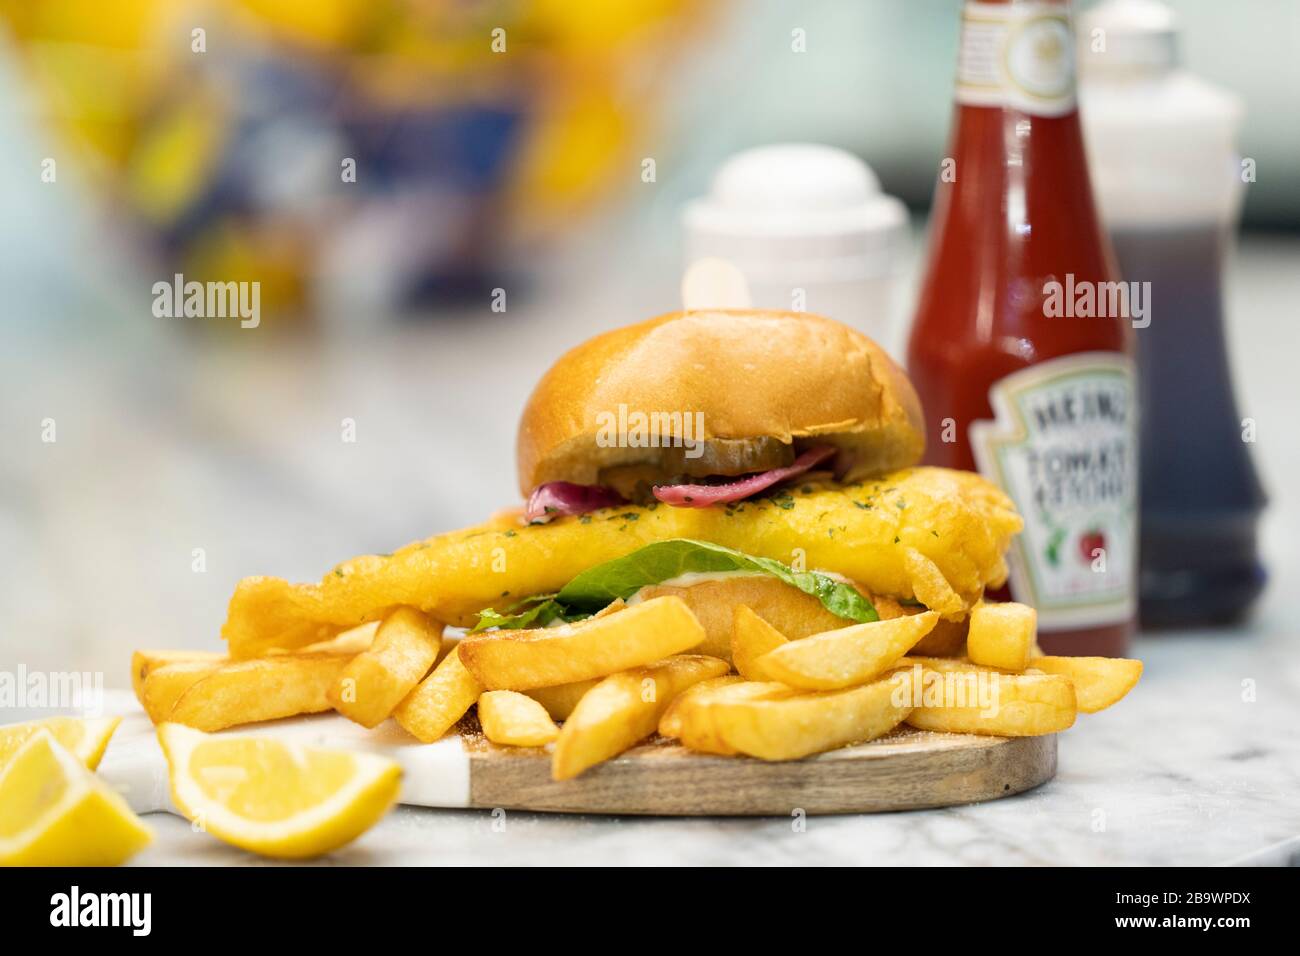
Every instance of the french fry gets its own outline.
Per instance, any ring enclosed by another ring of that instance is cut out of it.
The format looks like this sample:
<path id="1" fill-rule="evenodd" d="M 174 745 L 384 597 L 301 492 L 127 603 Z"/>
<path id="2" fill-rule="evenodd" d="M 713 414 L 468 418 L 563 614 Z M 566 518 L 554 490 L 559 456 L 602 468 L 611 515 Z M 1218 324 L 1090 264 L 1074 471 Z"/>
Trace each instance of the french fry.
<path id="1" fill-rule="evenodd" d="M 395 708 L 392 715 L 403 728 L 422 742 L 429 743 L 442 738 L 469 709 L 485 690 L 464 666 L 459 651 L 447 654 L 428 676 Z"/>
<path id="2" fill-rule="evenodd" d="M 1008 673 L 1000 669 L 975 664 L 966 658 L 915 656 L 909 655 L 898 662 L 898 666 L 913 666 L 918 664 L 927 669 L 944 673 L 978 673 L 997 674 Z"/>
<path id="3" fill-rule="evenodd" d="M 145 682 L 150 673 L 157 668 L 182 662 L 215 664 L 231 660 L 224 652 L 186 649 L 141 649 L 132 654 L 132 683 L 136 698 L 144 707 L 145 703 L 144 692 Z M 375 621 L 342 632 L 331 638 L 307 646 L 297 652 L 275 649 L 269 654 L 300 653 L 346 654 L 359 654 L 371 645 L 379 622 Z M 176 701 L 174 696 L 167 705 L 168 709 Z M 161 692 L 160 686 L 154 693 L 157 698 Z"/>
<path id="4" fill-rule="evenodd" d="M 740 681 L 723 686 L 717 686 L 696 695 L 685 694 L 671 705 L 661 722 L 661 734 L 678 737 L 681 744 L 694 751 L 725 755 L 736 754 L 737 750 L 724 741 L 712 718 L 712 711 L 707 705 L 715 702 L 781 699 L 798 695 L 798 691 L 786 685 L 773 682 Z"/>
<path id="5" fill-rule="evenodd" d="M 937 612 L 928 611 L 923 613 L 849 626 L 787 643 L 758 658 L 755 665 L 767 679 L 809 690 L 835 690 L 867 683 L 886 671 L 926 634 L 938 620 Z"/>
<path id="6" fill-rule="evenodd" d="M 381 623 L 370 646 L 349 661 L 330 690 L 329 701 L 340 714 L 367 728 L 376 726 L 388 717 L 393 710 L 433 667 L 441 647 L 442 626 L 431 622 L 421 611 L 404 606 L 392 612 Z"/>
<path id="7" fill-rule="evenodd" d="M 660 718 L 673 698 L 684 689 L 700 681 L 725 674 L 730 668 L 725 660 L 701 655 L 683 655 L 610 675 L 585 695 L 563 726 L 556 744 L 552 764 L 552 778 L 558 781 L 570 779 L 599 763 L 615 756 L 655 732 Z M 626 617 L 634 611 L 634 607 L 614 617 Z M 658 600 L 677 601 L 673 597 Z"/>
<path id="8" fill-rule="evenodd" d="M 150 673 L 158 668 L 172 664 L 184 662 L 191 663 L 214 663 L 226 660 L 226 655 L 221 652 L 179 649 L 170 650 L 152 649 L 144 649 L 133 652 L 131 666 L 133 690 L 138 701 L 144 706 L 145 702 L 144 692 L 145 682 Z"/>
<path id="9" fill-rule="evenodd" d="M 180 697 L 194 685 L 230 662 L 222 654 L 213 660 L 181 660 L 152 667 L 145 677 L 140 695 L 140 701 L 151 721 L 156 724 L 169 720 L 172 711 Z"/>
<path id="10" fill-rule="evenodd" d="M 597 684 L 601 678 L 590 679 L 566 683 L 547 687 L 530 688 L 523 693 L 539 702 L 554 721 L 566 720 L 585 693 Z M 595 620 L 626 609 L 627 605 L 622 599 L 617 599 L 595 614 L 590 620 Z"/>
<path id="11" fill-rule="evenodd" d="M 742 676 L 733 673 L 706 679 L 688 687 L 672 700 L 662 716 L 657 727 L 657 732 L 662 736 L 672 738 L 680 738 L 683 724 L 682 716 L 692 701 L 696 701 L 722 688 L 746 682 Z"/>
<path id="12" fill-rule="evenodd" d="M 359 654 L 370 647 L 375 638 L 380 621 L 372 621 L 341 632 L 335 636 L 303 647 L 300 652 L 309 653 L 317 653 Z M 278 649 L 270 653 L 284 653 Z"/>
<path id="13" fill-rule="evenodd" d="M 790 639 L 797 639 L 842 625 L 845 620 L 829 612 L 818 599 L 770 576 L 757 575 L 735 575 L 685 586 L 655 585 L 645 587 L 638 594 L 642 601 L 665 596 L 679 596 L 696 616 L 707 636 L 694 652 L 730 660 L 734 608 L 743 605 L 749 607 Z"/>
<path id="14" fill-rule="evenodd" d="M 735 605 L 732 616 L 731 658 L 736 670 L 747 680 L 754 681 L 769 680 L 758 661 L 763 655 L 789 642 L 786 636 L 746 605 Z"/>
<path id="15" fill-rule="evenodd" d="M 183 691 L 165 719 L 208 732 L 232 726 L 330 710 L 328 691 L 350 658 L 344 654 L 283 654 L 219 664 Z M 154 672 L 146 680 L 146 699 L 155 680 L 170 668 L 165 667 Z M 171 668 L 189 667 L 185 664 L 173 664 Z"/>
<path id="16" fill-rule="evenodd" d="M 597 612 L 592 617 L 593 621 L 625 609 L 629 606 L 622 598 L 618 598 Z"/>
<path id="17" fill-rule="evenodd" d="M 850 689 L 802 694 L 778 699 L 722 700 L 707 703 L 701 706 L 725 746 L 741 753 L 767 760 L 791 760 L 877 738 L 895 728 L 911 712 L 910 691 L 913 674 L 904 669 L 879 680 Z"/>
<path id="18" fill-rule="evenodd" d="M 947 666 L 938 671 L 915 662 L 913 668 L 921 668 L 920 690 L 915 692 L 914 701 L 917 705 L 907 717 L 907 723 L 921 730 L 1012 737 L 1045 735 L 1067 729 L 1075 722 L 1077 703 L 1073 685 L 1068 678 L 1040 672 L 1013 674 L 975 666 Z"/>
<path id="19" fill-rule="evenodd" d="M 1033 608 L 1014 602 L 977 605 L 971 612 L 967 640 L 967 654 L 974 663 L 1010 671 L 1022 671 L 1027 667 L 1036 636 L 1036 612 Z"/>
<path id="20" fill-rule="evenodd" d="M 557 627 L 493 632 L 468 637 L 460 643 L 459 657 L 485 689 L 525 690 L 597 678 L 659 660 L 698 645 L 704 638 L 704 630 L 681 598 L 663 597 L 637 604 L 617 613 Z"/>
<path id="21" fill-rule="evenodd" d="M 559 729 L 541 704 L 532 698 L 521 693 L 512 691 L 487 691 L 478 698 L 478 716 L 484 735 L 494 743 L 507 746 L 528 747 L 540 747 L 557 740 Z"/>
<path id="22" fill-rule="evenodd" d="M 574 682 L 548 687 L 533 688 L 523 692 L 528 696 L 539 702 L 553 720 L 562 721 L 568 718 L 586 692 L 600 682 L 600 677 L 587 680 Z"/>
<path id="23" fill-rule="evenodd" d="M 1096 657 L 1074 657 L 1041 656 L 1031 659 L 1032 667 L 1043 672 L 1066 677 L 1073 683 L 1079 710 L 1085 713 L 1093 713 L 1106 709 L 1119 701 L 1136 685 L 1143 672 L 1143 664 L 1140 660 Z"/>

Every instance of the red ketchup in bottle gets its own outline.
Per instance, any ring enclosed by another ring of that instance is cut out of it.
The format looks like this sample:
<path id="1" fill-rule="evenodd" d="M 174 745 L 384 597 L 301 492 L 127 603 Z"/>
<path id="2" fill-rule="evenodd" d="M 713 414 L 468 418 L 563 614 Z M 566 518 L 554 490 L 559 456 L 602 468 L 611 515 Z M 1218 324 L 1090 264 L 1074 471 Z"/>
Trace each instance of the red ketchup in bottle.
<path id="1" fill-rule="evenodd" d="M 1010 494 L 1027 525 L 1010 552 L 1009 597 L 1038 609 L 1040 643 L 1049 654 L 1123 656 L 1133 631 L 1136 606 L 1136 407 L 1126 299 L 1094 206 L 1076 103 L 1073 28 L 1068 2 L 967 2 L 963 18 L 952 141 L 936 184 L 926 269 L 907 354 L 908 369 L 924 405 L 928 427 L 926 463 L 979 471 Z"/>

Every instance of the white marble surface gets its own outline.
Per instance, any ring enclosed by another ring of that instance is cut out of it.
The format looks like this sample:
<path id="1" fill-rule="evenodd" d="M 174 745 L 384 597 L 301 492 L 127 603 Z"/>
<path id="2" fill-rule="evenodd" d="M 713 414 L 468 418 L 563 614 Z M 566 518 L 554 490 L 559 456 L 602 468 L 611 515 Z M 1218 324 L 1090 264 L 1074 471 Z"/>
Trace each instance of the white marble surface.
<path id="1" fill-rule="evenodd" d="M 211 337 L 149 318 L 147 277 L 88 286 L 0 262 L 7 294 L 0 372 L 8 386 L 0 410 L 0 668 L 101 671 L 109 686 L 126 686 L 128 651 L 139 646 L 215 647 L 226 600 L 240 575 L 267 572 L 307 580 L 349 554 L 387 550 L 415 537 L 469 522 L 514 499 L 512 435 L 518 410 L 540 371 L 563 349 L 587 335 L 671 307 L 675 293 L 672 255 L 611 244 L 598 251 L 609 272 L 597 273 L 582 256 L 555 265 L 549 285 L 502 317 L 480 310 L 389 328 L 356 341 Z M 1258 459 L 1274 500 L 1262 532 L 1273 581 L 1252 624 L 1232 631 L 1144 638 L 1136 649 L 1148 666 L 1139 690 L 1113 711 L 1085 718 L 1062 739 L 1058 778 L 1030 794 L 984 805 L 878 816 L 814 818 L 798 833 L 789 820 L 631 819 L 399 809 L 356 844 L 323 863 L 1131 864 L 1141 865 L 1295 860 L 1300 829 L 1300 636 L 1293 597 L 1300 591 L 1300 504 L 1293 492 L 1300 463 L 1300 381 L 1294 373 L 1295 303 L 1300 301 L 1300 238 L 1248 239 L 1233 274 L 1231 336 L 1243 413 L 1258 420 Z M 159 841 L 136 859 L 139 864 L 259 863 L 165 815 L 154 815 Z M 59 442 L 40 443 L 41 421 L 57 418 Z M 357 443 L 339 442 L 343 417 L 357 420 Z M 1256 701 L 1243 701 L 1243 681 L 1255 681 Z M 194 548 L 204 549 L 205 569 L 194 571 Z"/>

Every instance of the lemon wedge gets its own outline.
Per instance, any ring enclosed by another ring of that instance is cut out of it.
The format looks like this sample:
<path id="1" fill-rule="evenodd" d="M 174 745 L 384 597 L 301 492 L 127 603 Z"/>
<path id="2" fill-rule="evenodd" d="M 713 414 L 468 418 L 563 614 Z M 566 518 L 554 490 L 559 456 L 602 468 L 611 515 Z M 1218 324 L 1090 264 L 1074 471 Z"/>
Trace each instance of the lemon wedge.
<path id="1" fill-rule="evenodd" d="M 10 760 L 27 741 L 41 730 L 46 730 L 69 752 L 92 771 L 97 767 L 113 734 L 120 722 L 120 717 L 88 719 L 68 717 L 55 717 L 36 721 L 0 726 L 0 769 L 4 768 Z"/>
<path id="2" fill-rule="evenodd" d="M 373 755 L 314 748 L 270 737 L 204 733 L 172 722 L 158 726 L 158 736 L 169 764 L 172 798 L 181 812 L 203 830 L 232 845 L 266 856 L 297 859 L 325 854 L 353 840 L 376 823 L 396 801 L 400 786 L 401 768 L 393 761 Z"/>
<path id="3" fill-rule="evenodd" d="M 133 814 L 122 797 L 94 775 L 47 730 L 43 728 L 30 735 L 8 761 L 0 775 L 0 865 L 21 866 L 110 866 L 122 863 L 153 840 L 151 831 Z"/>

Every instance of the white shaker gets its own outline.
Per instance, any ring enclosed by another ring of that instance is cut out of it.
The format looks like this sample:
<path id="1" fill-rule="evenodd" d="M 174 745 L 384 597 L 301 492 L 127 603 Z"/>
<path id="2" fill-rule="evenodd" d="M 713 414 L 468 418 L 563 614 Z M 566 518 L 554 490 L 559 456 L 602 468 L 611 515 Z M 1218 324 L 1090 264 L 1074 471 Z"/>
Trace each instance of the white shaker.
<path id="1" fill-rule="evenodd" d="M 907 212 L 901 201 L 882 192 L 879 181 L 868 165 L 846 151 L 824 145 L 792 143 L 757 147 L 732 156 L 716 171 L 709 194 L 686 205 L 683 215 L 687 266 L 703 259 L 722 259 L 732 264 L 744 275 L 754 307 L 820 313 L 855 327 L 887 347 L 893 343 L 897 275 L 907 248 Z"/>

